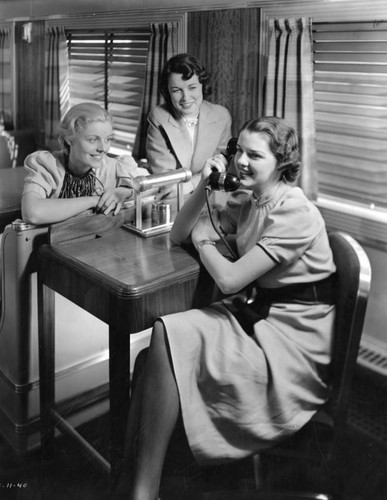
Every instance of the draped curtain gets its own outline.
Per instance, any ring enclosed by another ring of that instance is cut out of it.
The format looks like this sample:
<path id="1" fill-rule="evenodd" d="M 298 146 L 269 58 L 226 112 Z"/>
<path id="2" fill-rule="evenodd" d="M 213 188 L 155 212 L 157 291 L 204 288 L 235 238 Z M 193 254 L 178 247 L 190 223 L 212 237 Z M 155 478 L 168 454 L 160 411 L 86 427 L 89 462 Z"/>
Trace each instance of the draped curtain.
<path id="1" fill-rule="evenodd" d="M 6 125 L 11 126 L 11 68 L 10 45 L 10 28 L 0 29 L 0 84 L 1 114 L 2 126 Z"/>
<path id="2" fill-rule="evenodd" d="M 178 23 L 150 23 L 150 33 L 151 31 L 148 53 L 144 93 L 142 106 L 138 129 L 132 155 L 137 159 L 146 158 L 147 117 L 151 109 L 155 106 L 161 103 L 162 98 L 159 92 L 159 78 L 163 67 L 169 58 L 177 54 L 178 30 Z"/>
<path id="3" fill-rule="evenodd" d="M 66 35 L 64 27 L 49 27 L 46 32 L 46 45 L 45 68 L 46 73 L 45 84 L 45 143 L 47 147 L 56 147 L 57 127 L 61 119 L 69 108 L 69 92 L 68 69 L 68 55 Z"/>
<path id="4" fill-rule="evenodd" d="M 210 74 L 213 91 L 208 100 L 214 103 L 224 105 L 230 112 L 233 119 L 232 132 L 235 137 L 243 124 L 249 119 L 257 117 L 260 112 L 260 103 L 262 99 L 259 80 L 261 21 L 261 10 L 257 8 L 236 9 L 190 12 L 188 16 L 188 52 L 197 57 Z"/>
<path id="5" fill-rule="evenodd" d="M 269 38 L 266 87 L 266 99 L 264 107 L 264 114 L 285 118 L 297 131 L 299 138 L 302 163 L 303 165 L 299 183 L 307 196 L 311 199 L 317 199 L 317 175 L 315 159 L 315 130 L 313 88 L 313 67 L 312 22 L 310 18 L 303 18 L 297 19 L 292 18 L 288 19 L 269 19 Z"/>

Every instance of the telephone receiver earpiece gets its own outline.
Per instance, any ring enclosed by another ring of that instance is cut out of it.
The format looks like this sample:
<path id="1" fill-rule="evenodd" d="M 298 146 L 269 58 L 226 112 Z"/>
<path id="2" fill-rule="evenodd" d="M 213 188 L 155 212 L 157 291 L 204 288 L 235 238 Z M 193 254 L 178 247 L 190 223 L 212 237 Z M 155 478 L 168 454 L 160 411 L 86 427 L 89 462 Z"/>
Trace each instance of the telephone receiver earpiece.
<path id="1" fill-rule="evenodd" d="M 237 143 L 238 139 L 236 138 L 233 138 L 229 139 L 226 150 L 227 151 L 227 155 L 226 156 L 229 161 L 230 157 L 235 155 L 237 147 Z"/>

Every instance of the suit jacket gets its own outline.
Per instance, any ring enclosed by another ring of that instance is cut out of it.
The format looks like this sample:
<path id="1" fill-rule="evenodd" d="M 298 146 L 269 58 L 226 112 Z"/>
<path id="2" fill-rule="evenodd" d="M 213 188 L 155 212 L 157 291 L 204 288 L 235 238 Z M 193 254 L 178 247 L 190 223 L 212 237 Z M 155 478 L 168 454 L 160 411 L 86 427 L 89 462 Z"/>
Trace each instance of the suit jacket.
<path id="1" fill-rule="evenodd" d="M 175 119 L 165 104 L 155 107 L 148 116 L 148 130 L 146 146 L 147 150 L 147 156 L 150 166 L 151 172 L 155 174 L 173 170 L 183 167 L 191 170 L 194 176 L 189 186 L 185 186 L 184 192 L 192 191 L 200 179 L 200 174 L 206 160 L 215 154 L 226 150 L 228 141 L 231 137 L 231 115 L 225 107 L 210 103 L 204 100 L 201 105 L 197 127 L 196 141 L 192 152 L 191 141 L 183 118 Z"/>

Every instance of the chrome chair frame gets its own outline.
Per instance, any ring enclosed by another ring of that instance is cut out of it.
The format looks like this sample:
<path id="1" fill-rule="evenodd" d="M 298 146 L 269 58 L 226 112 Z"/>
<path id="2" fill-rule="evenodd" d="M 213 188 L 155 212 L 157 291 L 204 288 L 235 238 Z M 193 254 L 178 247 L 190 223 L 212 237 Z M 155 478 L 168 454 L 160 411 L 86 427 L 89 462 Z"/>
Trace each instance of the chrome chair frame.
<path id="1" fill-rule="evenodd" d="M 371 265 L 367 255 L 359 243 L 347 233 L 340 231 L 329 232 L 329 239 L 337 269 L 336 276 L 336 315 L 330 372 L 330 395 L 328 401 L 298 433 L 284 442 L 254 457 L 256 486 L 262 485 L 262 461 L 266 457 L 274 457 L 311 464 L 320 462 L 325 470 L 335 500 L 340 496 L 342 488 L 340 473 L 335 464 L 346 428 L 352 380 L 356 369 L 357 358 L 366 312 L 371 283 Z"/>

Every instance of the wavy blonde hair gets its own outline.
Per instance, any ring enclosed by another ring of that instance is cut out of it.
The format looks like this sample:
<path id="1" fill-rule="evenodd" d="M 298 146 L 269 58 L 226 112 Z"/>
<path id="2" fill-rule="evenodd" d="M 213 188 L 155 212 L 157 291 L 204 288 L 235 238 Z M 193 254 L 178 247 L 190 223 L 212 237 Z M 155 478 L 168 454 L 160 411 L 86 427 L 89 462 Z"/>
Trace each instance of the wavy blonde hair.
<path id="1" fill-rule="evenodd" d="M 113 123 L 113 119 L 109 112 L 97 104 L 90 102 L 84 102 L 86 103 L 81 103 L 74 106 L 66 113 L 58 128 L 58 140 L 62 148 L 68 151 L 69 149 L 69 142 L 78 134 L 80 130 L 84 130 L 87 124 L 97 121 Z"/>

